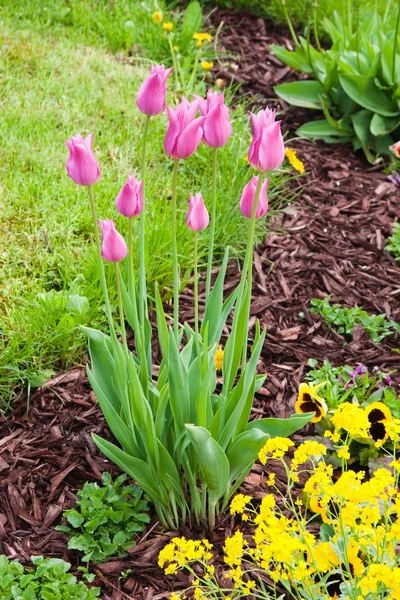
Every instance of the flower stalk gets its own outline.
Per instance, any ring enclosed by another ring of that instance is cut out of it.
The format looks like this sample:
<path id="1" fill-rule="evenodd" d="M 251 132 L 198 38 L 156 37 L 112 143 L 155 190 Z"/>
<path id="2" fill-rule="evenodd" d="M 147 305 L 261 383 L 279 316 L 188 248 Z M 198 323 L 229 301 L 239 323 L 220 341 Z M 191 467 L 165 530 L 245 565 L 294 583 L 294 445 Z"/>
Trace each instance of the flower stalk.
<path id="1" fill-rule="evenodd" d="M 213 260 L 214 246 L 216 223 L 216 202 L 217 172 L 217 148 L 213 148 L 212 153 L 212 193 L 211 216 L 211 222 L 209 243 L 208 256 L 207 268 L 206 283 L 206 302 L 210 296 L 211 288 L 211 275 Z"/>
<path id="2" fill-rule="evenodd" d="M 172 188 L 171 211 L 171 223 L 172 245 L 172 259 L 173 279 L 174 291 L 173 289 L 174 299 L 174 307 L 173 311 L 174 315 L 174 331 L 176 339 L 178 339 L 179 317 L 179 290 L 180 286 L 179 273 L 179 267 L 177 249 L 177 176 L 179 164 L 179 160 L 175 158 L 173 169 Z"/>
<path id="3" fill-rule="evenodd" d="M 146 216 L 146 204 L 144 199 L 143 209 L 140 215 L 140 228 L 139 251 L 140 260 L 139 271 L 139 317 L 142 327 L 144 327 L 145 312 L 147 315 L 147 288 L 145 262 L 145 238 Z M 148 130 L 149 128 L 150 116 L 146 115 L 143 134 L 143 139 L 141 159 L 141 178 L 143 181 L 143 197 L 145 200 L 145 187 L 146 165 L 146 157 Z M 132 226 L 130 222 L 129 231 L 129 260 L 132 265 L 130 272 L 133 277 L 133 253 Z"/>

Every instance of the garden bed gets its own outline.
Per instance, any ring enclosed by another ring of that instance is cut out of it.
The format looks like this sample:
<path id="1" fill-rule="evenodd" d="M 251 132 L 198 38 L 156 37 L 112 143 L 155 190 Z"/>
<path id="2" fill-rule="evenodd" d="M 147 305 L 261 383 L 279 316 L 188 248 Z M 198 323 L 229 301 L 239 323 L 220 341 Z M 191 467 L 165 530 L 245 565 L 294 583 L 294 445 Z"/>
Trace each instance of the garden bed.
<path id="1" fill-rule="evenodd" d="M 397 188 L 386 180 L 379 166 L 371 167 L 349 147 L 297 141 L 294 145 L 306 169 L 305 188 L 295 205 L 288 206 L 270 222 L 270 230 L 265 241 L 255 252 L 255 261 L 252 308 L 252 328 L 257 317 L 268 330 L 259 371 L 268 373 L 267 381 L 257 394 L 253 409 L 255 418 L 262 416 L 287 416 L 293 412 L 297 392 L 309 358 L 328 359 L 334 364 L 364 365 L 389 371 L 400 367 L 400 356 L 393 351 L 400 344 L 395 335 L 387 337 L 378 345 L 372 342 L 362 329 L 355 331 L 351 341 L 327 328 L 322 319 L 310 313 L 310 299 L 332 294 L 332 300 L 350 306 L 358 304 L 371 313 L 384 313 L 390 319 L 400 322 L 400 266 L 384 249 L 393 221 L 400 213 L 400 200 Z M 91 439 L 92 432 L 109 438 L 108 428 L 82 368 L 77 368 L 54 378 L 31 396 L 29 413 L 26 417 L 26 398 L 21 396 L 15 404 L 13 413 L 0 423 L 0 552 L 27 562 L 32 554 L 67 558 L 74 566 L 78 566 L 78 554 L 67 550 L 67 537 L 53 528 L 60 523 L 62 511 L 74 504 L 76 492 L 85 481 L 99 480 L 104 469 L 117 473 L 118 469 L 101 456 Z M 252 17 L 232 15 L 227 11 L 216 11 L 212 17 L 215 23 L 222 19 L 230 26 L 220 33 L 220 42 L 230 52 L 241 46 L 244 54 L 233 60 L 239 65 L 235 78 L 244 84 L 242 90 L 257 93 L 256 103 L 264 105 L 273 96 L 272 85 L 295 78 L 293 73 L 269 55 L 270 42 L 288 44 L 287 31 L 272 30 L 271 24 Z M 113 560 L 96 566 L 97 584 L 103 583 L 103 598 L 166 598 L 174 587 L 185 588 L 184 575 L 166 578 L 156 565 L 158 552 L 171 536 L 153 522 L 126 558 Z M 209 538 L 218 548 L 233 530 L 234 522 L 230 515 L 225 515 Z M 242 489 L 256 498 L 263 495 L 264 485 L 260 476 L 261 468 L 256 466 Z M 190 322 L 193 317 L 193 296 L 189 288 L 181 297 L 181 318 Z M 303 110 L 292 108 L 285 113 L 284 126 L 292 132 L 302 121 Z M 227 291 L 237 284 L 239 275 L 233 265 L 226 280 Z M 232 76 L 232 70 L 222 66 L 215 75 L 225 78 Z M 395 372 L 392 385 L 399 386 L 400 376 Z M 129 569 L 130 573 L 121 581 L 120 573 Z"/>

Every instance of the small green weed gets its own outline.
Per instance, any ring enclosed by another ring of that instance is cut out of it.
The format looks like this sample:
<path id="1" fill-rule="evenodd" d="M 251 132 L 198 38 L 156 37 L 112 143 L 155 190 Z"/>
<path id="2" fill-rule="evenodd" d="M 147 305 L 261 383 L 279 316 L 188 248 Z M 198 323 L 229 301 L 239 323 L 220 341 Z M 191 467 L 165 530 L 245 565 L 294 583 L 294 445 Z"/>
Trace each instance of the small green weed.
<path id="1" fill-rule="evenodd" d="M 400 260 L 400 222 L 393 223 L 392 234 L 388 239 L 389 243 L 385 246 L 385 250 L 389 251 L 393 255 L 396 260 Z"/>
<path id="2" fill-rule="evenodd" d="M 368 333 L 370 337 L 375 343 L 380 343 L 385 337 L 394 333 L 394 331 L 400 331 L 400 325 L 392 321 L 387 320 L 385 314 L 371 315 L 358 306 L 349 308 L 338 304 L 330 305 L 330 295 L 323 299 L 311 299 L 311 313 L 322 316 L 327 326 L 336 330 L 339 334 L 352 335 L 354 327 L 358 324 L 361 324 L 363 329 Z"/>
<path id="3" fill-rule="evenodd" d="M 64 511 L 64 515 L 71 526 L 58 526 L 57 530 L 62 531 L 71 535 L 68 546 L 71 549 L 75 549 L 84 553 L 83 562 L 101 562 L 111 556 L 123 555 L 126 548 L 136 545 L 133 538 L 136 533 L 143 531 L 145 523 L 150 521 L 147 501 L 141 498 L 143 492 L 140 487 L 132 485 L 123 486 L 126 475 L 118 476 L 113 484 L 110 473 L 104 472 L 102 478 L 103 487 L 95 483 L 85 483 L 82 490 L 78 492 L 77 508 Z"/>
<path id="4" fill-rule="evenodd" d="M 321 387 L 320 394 L 324 399 L 329 409 L 334 409 L 346 401 L 353 401 L 360 405 L 367 405 L 373 402 L 383 402 L 390 410 L 394 418 L 400 418 L 400 407 L 394 387 L 390 387 L 392 372 L 386 373 L 376 369 L 371 371 L 362 365 L 355 368 L 347 365 L 335 367 L 328 360 L 324 360 L 322 365 L 318 368 L 318 360 L 313 358 L 308 360 L 308 365 L 311 369 L 304 378 L 316 385 L 324 382 L 325 385 Z"/>
<path id="5" fill-rule="evenodd" d="M 89 588 L 82 582 L 77 582 L 76 577 L 69 573 L 70 564 L 60 559 L 52 558 L 44 558 L 40 556 L 34 556 L 30 558 L 37 569 L 27 569 L 17 561 L 10 562 L 6 556 L 0 555 L 0 599 L 5 600 L 88 600 L 98 597 L 100 592 L 100 588 Z"/>

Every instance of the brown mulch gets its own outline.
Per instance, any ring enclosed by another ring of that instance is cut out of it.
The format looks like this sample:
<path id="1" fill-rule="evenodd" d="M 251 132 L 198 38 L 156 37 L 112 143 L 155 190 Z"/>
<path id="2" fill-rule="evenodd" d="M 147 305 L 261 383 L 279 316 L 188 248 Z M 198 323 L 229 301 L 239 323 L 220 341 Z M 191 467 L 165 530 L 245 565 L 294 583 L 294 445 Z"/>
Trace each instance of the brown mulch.
<path id="1" fill-rule="evenodd" d="M 336 365 L 361 363 L 387 371 L 400 368 L 400 356 L 393 351 L 400 346 L 399 337 L 392 335 L 376 346 L 361 330 L 355 330 L 352 340 L 344 338 L 326 327 L 321 318 L 311 315 L 309 299 L 332 294 L 332 300 L 350 306 L 358 304 L 371 313 L 382 313 L 400 323 L 400 264 L 383 250 L 393 222 L 400 214 L 400 190 L 387 181 L 379 166 L 370 167 L 361 155 L 354 155 L 350 146 L 331 146 L 299 141 L 293 143 L 306 167 L 305 188 L 295 205 L 289 206 L 269 223 L 270 230 L 264 243 L 255 252 L 254 284 L 250 338 L 256 317 L 268 331 L 260 367 L 269 376 L 257 396 L 253 415 L 287 416 L 292 412 L 298 386 L 304 375 L 308 358 L 328 359 Z M 118 469 L 100 455 L 90 437 L 92 432 L 108 437 L 108 430 L 82 368 L 77 368 L 53 379 L 32 395 L 29 416 L 25 415 L 25 401 L 18 402 L 12 415 L 0 421 L 0 552 L 28 563 L 31 554 L 62 557 L 78 567 L 78 553 L 68 550 L 66 535 L 53 529 L 61 520 L 62 511 L 74 504 L 76 492 L 85 481 L 99 480 L 104 469 L 117 473 Z M 216 10 L 212 17 L 215 23 L 223 19 L 225 23 L 218 40 L 232 56 L 218 66 L 215 76 L 242 82 L 241 91 L 256 93 L 255 104 L 265 104 L 273 99 L 273 84 L 294 79 L 296 75 L 278 62 L 269 51 L 269 43 L 281 43 L 291 47 L 287 30 L 279 30 L 263 20 Z M 185 578 L 165 578 L 156 565 L 158 552 L 170 536 L 155 521 L 127 557 L 96 566 L 97 584 L 102 583 L 103 598 L 117 600 L 132 598 L 147 600 L 169 597 L 170 590 L 185 587 Z M 282 120 L 291 132 L 302 122 L 311 118 L 310 112 L 279 106 L 286 111 Z M 258 498 L 265 493 L 259 467 L 255 468 L 242 489 Z M 220 548 L 226 535 L 232 533 L 235 523 L 229 515 L 221 520 L 210 539 Z M 193 319 L 191 290 L 182 295 L 182 319 Z M 226 288 L 233 287 L 240 274 L 232 266 Z M 132 570 L 125 580 L 119 580 L 120 571 Z M 395 373 L 394 384 L 398 389 L 400 377 Z"/>

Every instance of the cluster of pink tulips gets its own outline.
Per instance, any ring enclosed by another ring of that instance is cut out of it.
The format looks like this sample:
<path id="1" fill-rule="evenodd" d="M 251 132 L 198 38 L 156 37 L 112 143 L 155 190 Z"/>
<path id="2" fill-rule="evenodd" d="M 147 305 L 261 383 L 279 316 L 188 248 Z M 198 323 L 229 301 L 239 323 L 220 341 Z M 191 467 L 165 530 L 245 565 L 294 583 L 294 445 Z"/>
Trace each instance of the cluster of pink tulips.
<path id="1" fill-rule="evenodd" d="M 217 149 L 227 144 L 232 132 L 228 108 L 224 102 L 224 94 L 208 90 L 206 99 L 197 96 L 190 102 L 185 96 L 176 108 L 166 107 L 167 80 L 172 70 L 159 65 L 151 67 L 149 77 L 144 81 L 138 92 L 137 105 L 146 118 L 142 160 L 142 179 L 138 182 L 133 175 L 129 175 L 116 200 L 116 207 L 119 213 L 130 220 L 141 214 L 139 290 L 142 295 L 146 293 L 144 258 L 145 234 L 144 189 L 146 139 L 149 119 L 167 110 L 169 122 L 164 142 L 164 150 L 174 161 L 172 200 L 172 251 L 174 278 L 174 328 L 178 332 L 179 272 L 176 242 L 176 227 L 177 211 L 176 206 L 177 174 L 179 162 L 193 155 L 202 141 L 213 150 L 213 180 L 211 204 L 211 225 L 206 287 L 206 296 L 210 294 L 216 211 L 216 195 Z M 279 121 L 275 121 L 275 112 L 267 108 L 251 115 L 254 136 L 248 154 L 248 163 L 258 172 L 243 189 L 240 202 L 240 210 L 245 217 L 253 221 L 249 234 L 249 244 L 253 244 L 254 232 L 254 220 L 263 217 L 268 211 L 267 189 L 268 181 L 264 174 L 280 167 L 284 158 L 284 145 Z M 100 179 L 100 169 L 92 149 L 93 133 L 84 138 L 77 134 L 66 143 L 70 152 L 66 165 L 69 176 L 79 185 L 88 187 L 92 198 L 91 188 Z M 116 263 L 124 259 L 128 253 L 128 246 L 117 230 L 113 221 L 100 221 L 102 236 L 101 255 L 106 261 Z M 210 217 L 201 192 L 190 196 L 186 222 L 188 227 L 195 232 L 195 254 L 197 251 L 197 233 L 208 226 Z M 132 252 L 131 226 L 130 224 L 129 252 Z M 96 212 L 92 201 L 93 217 Z"/>
<path id="2" fill-rule="evenodd" d="M 284 146 L 279 123 L 269 108 L 251 115 L 254 136 L 248 154 L 249 165 L 258 173 L 250 177 L 241 194 L 240 210 L 249 221 L 247 248 L 240 283 L 225 299 L 223 291 L 229 253 L 227 248 L 217 277 L 211 290 L 211 277 L 216 219 L 217 175 L 218 150 L 227 144 L 233 131 L 223 93 L 208 91 L 206 99 L 195 97 L 190 101 L 184 97 L 176 108 L 166 107 L 166 86 L 171 70 L 161 66 L 151 66 L 150 75 L 139 89 L 137 107 L 145 115 L 140 179 L 130 174 L 116 198 L 116 210 L 128 220 L 128 238 L 126 243 L 111 219 L 98 220 L 92 187 L 100 179 L 100 169 L 92 148 L 93 134 L 83 138 L 78 134 L 66 142 L 70 153 L 66 166 L 68 174 L 77 184 L 88 188 L 102 285 L 110 335 L 88 328 L 81 328 L 88 335 L 91 366 L 87 368 L 88 377 L 107 422 L 119 445 L 93 434 L 93 440 L 100 450 L 141 485 L 153 502 L 163 527 L 175 528 L 187 518 L 214 526 L 217 515 L 227 507 L 232 495 L 248 473 L 266 439 L 285 432 L 289 435 L 304 425 L 313 415 L 294 415 L 289 419 L 262 419 L 250 423 L 251 407 L 255 390 L 261 386 L 265 376 L 256 372 L 266 334 L 257 323 L 251 350 L 248 357 L 248 324 L 251 304 L 252 262 L 256 219 L 263 217 L 268 210 L 267 173 L 280 167 L 284 158 Z M 148 315 L 145 257 L 146 235 L 146 145 L 150 120 L 166 109 L 169 121 L 164 141 L 164 151 L 173 160 L 171 206 L 171 250 L 174 288 L 173 327 L 169 327 L 157 286 L 154 291 L 157 332 L 162 358 L 157 379 L 152 378 L 152 329 Z M 212 150 L 212 183 L 208 209 L 200 191 L 194 189 L 189 199 L 186 220 L 194 238 L 194 327 L 179 324 L 179 268 L 177 242 L 177 190 L 180 163 L 195 153 L 201 141 Z M 198 235 L 209 226 L 209 236 L 204 315 L 199 323 L 198 276 Z M 104 261 L 114 264 L 116 279 L 121 342 L 117 337 L 107 286 Z M 139 268 L 137 277 L 133 267 L 134 244 L 133 222 L 137 216 L 139 220 Z M 219 349 L 223 330 L 230 315 L 233 321 L 223 351 Z M 134 333 L 135 349 L 128 348 L 125 324 L 126 318 Z M 222 370 L 222 388 L 217 388 L 216 369 Z M 119 263 L 126 258 L 126 278 L 122 276 Z"/>

